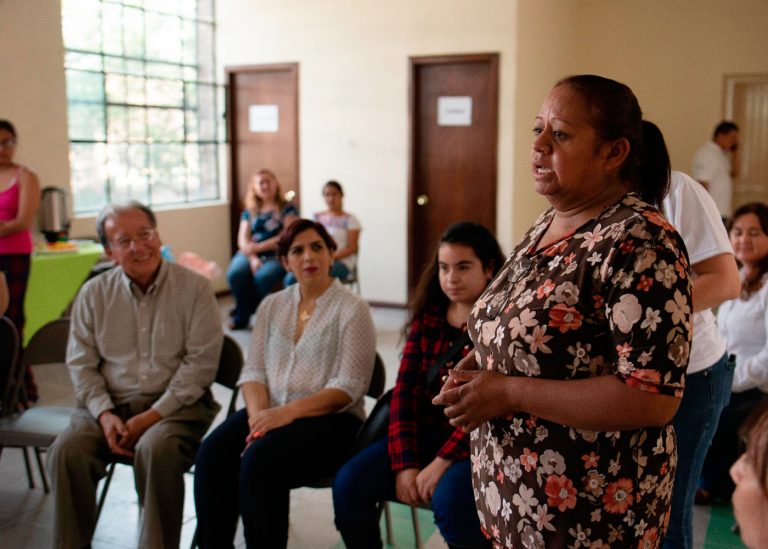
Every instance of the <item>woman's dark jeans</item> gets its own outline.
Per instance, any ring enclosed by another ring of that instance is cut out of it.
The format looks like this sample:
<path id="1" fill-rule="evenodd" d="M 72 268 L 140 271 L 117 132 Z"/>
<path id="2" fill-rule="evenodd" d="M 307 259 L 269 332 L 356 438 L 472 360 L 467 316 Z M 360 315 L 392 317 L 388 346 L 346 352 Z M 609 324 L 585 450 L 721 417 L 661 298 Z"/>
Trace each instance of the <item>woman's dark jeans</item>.
<path id="1" fill-rule="evenodd" d="M 280 260 L 276 257 L 262 258 L 262 265 L 254 274 L 251 270 L 249 260 L 243 253 L 237 252 L 230 264 L 227 271 L 227 280 L 235 299 L 235 309 L 233 323 L 240 325 L 247 325 L 251 316 L 255 311 L 262 300 L 273 291 L 274 286 L 282 280 L 286 272 Z"/>
<path id="2" fill-rule="evenodd" d="M 693 507 L 695 494 L 706 455 L 716 431 L 721 413 L 730 399 L 734 368 L 734 364 L 725 353 L 717 362 L 705 370 L 686 376 L 685 390 L 684 395 L 673 421 L 677 440 L 678 462 L 672 498 L 670 523 L 663 545 L 664 549 L 689 549 L 693 547 Z"/>
<path id="3" fill-rule="evenodd" d="M 254 441 L 242 455 L 248 433 L 247 413 L 245 409 L 234 414 L 204 439 L 196 460 L 194 491 L 198 525 L 198 541 L 201 548 L 219 549 L 232 547 L 239 514 L 243 521 L 246 546 L 273 549 L 281 549 L 287 546 L 290 490 L 332 475 L 347 456 L 362 422 L 354 415 L 343 413 L 299 419 L 290 424 L 270 432 Z"/>
<path id="4" fill-rule="evenodd" d="M 333 496 L 336 525 L 341 534 L 347 549 L 375 549 L 383 547 L 378 522 L 377 505 L 383 501 L 397 501 L 395 494 L 395 476 L 390 467 L 387 446 L 387 437 L 383 437 L 353 457 L 337 472 L 333 489 Z M 433 495 L 431 504 L 436 524 L 446 542 L 450 545 L 473 547 L 491 547 L 482 533 L 474 501 L 469 458 L 453 464 L 440 479 Z"/>

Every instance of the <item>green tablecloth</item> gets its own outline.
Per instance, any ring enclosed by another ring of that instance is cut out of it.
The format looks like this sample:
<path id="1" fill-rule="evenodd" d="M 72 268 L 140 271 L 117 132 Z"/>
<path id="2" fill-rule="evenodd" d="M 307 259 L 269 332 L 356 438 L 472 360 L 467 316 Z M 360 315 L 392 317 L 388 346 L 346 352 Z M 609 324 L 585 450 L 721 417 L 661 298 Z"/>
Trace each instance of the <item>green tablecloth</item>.
<path id="1" fill-rule="evenodd" d="M 80 243 L 77 251 L 53 253 L 35 252 L 32 257 L 29 280 L 24 304 L 26 320 L 24 332 L 24 345 L 26 345 L 34 333 L 46 323 L 59 317 L 69 304 L 104 251 L 100 244 Z"/>

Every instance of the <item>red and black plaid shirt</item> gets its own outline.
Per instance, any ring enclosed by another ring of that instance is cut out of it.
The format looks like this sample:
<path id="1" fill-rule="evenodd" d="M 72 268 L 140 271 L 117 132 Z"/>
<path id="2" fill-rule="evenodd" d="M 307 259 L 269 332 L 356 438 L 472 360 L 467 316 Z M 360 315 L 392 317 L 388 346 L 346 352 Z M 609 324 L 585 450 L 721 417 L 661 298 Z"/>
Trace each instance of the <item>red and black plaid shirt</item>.
<path id="1" fill-rule="evenodd" d="M 428 434 L 431 439 L 443 443 L 436 455 L 451 461 L 458 461 L 469 457 L 469 435 L 450 425 L 441 408 L 430 403 L 442 386 L 441 377 L 450 369 L 444 365 L 427 388 L 426 378 L 430 368 L 441 355 L 448 350 L 453 341 L 462 334 L 462 330 L 449 325 L 446 319 L 446 312 L 435 307 L 427 310 L 413 320 L 403 352 L 398 376 L 392 397 L 388 438 L 388 448 L 391 467 L 394 472 L 410 468 L 421 468 L 428 464 L 435 456 L 424 455 L 424 435 Z M 465 356 L 471 346 L 469 342 L 460 355 Z"/>

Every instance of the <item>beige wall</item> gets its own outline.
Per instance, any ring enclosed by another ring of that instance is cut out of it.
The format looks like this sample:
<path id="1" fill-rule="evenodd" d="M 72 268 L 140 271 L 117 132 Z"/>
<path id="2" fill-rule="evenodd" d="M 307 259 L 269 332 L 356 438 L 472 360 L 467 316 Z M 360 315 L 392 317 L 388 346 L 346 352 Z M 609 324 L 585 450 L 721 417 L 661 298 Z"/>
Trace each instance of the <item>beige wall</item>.
<path id="1" fill-rule="evenodd" d="M 531 2 L 522 0 L 517 25 L 519 36 L 516 111 L 520 124 L 514 129 L 520 145 L 515 151 L 514 238 L 518 238 L 536 215 L 533 205 L 537 200 L 530 188 L 528 157 L 531 124 L 541 102 L 553 83 L 567 74 L 595 73 L 625 82 L 633 89 L 647 118 L 657 123 L 665 134 L 674 169 L 689 172 L 694 151 L 710 137 L 715 126 L 724 115 L 724 74 L 768 72 L 768 4 L 763 0 L 647 0 L 643 1 L 627 0 L 542 0 Z"/>
<path id="2" fill-rule="evenodd" d="M 656 122 L 664 132 L 667 139 L 674 168 L 688 172 L 696 149 L 710 137 L 715 126 L 724 115 L 724 74 L 768 72 L 768 3 L 764 0 L 709 0 L 677 2 L 658 0 L 639 2 L 624 0 L 609 2 L 590 0 L 581 13 L 585 31 L 601 39 L 589 41 L 578 69 L 585 71 L 600 71 L 627 83 L 635 92 L 647 118 Z"/>
<path id="3" fill-rule="evenodd" d="M 48 0 L 0 0 L 0 36 L 4 37 L 0 57 L 0 118 L 12 120 L 19 134 L 19 143 L 16 160 L 34 169 L 44 185 L 68 186 L 69 174 L 65 88 L 59 2 Z"/>
<path id="4" fill-rule="evenodd" d="M 66 96 L 61 29 L 60 4 L 58 0 L 0 0 L 0 35 L 4 38 L 0 53 L 0 118 L 10 119 L 16 126 L 20 141 L 16 160 L 35 170 L 44 186 L 52 185 L 69 188 Z M 159 210 L 157 214 L 160 232 L 165 243 L 171 246 L 174 252 L 193 251 L 208 259 L 215 260 L 224 270 L 229 260 L 229 239 L 228 234 L 229 212 L 226 202 L 223 198 L 219 204 L 195 207 L 187 210 Z M 94 217 L 73 219 L 71 231 L 72 236 L 95 235 Z M 217 290 L 226 289 L 226 282 L 221 278 L 213 283 Z"/>
<path id="5" fill-rule="evenodd" d="M 394 0 L 386 3 L 354 0 L 261 0 L 218 0 L 217 50 L 221 72 L 226 65 L 295 61 L 300 63 L 301 163 L 302 196 L 305 214 L 321 208 L 319 186 L 329 178 L 337 178 L 348 187 L 347 206 L 360 217 L 365 227 L 362 239 L 361 278 L 365 298 L 402 304 L 406 299 L 407 87 L 408 56 L 493 51 L 501 53 L 498 220 L 497 232 L 506 252 L 547 203 L 532 191 L 529 163 L 530 126 L 544 96 L 558 77 L 579 72 L 594 72 L 625 81 L 636 91 L 647 117 L 659 123 L 668 138 L 674 167 L 688 171 L 693 151 L 707 138 L 722 114 L 723 74 L 768 72 L 768 11 L 764 0 L 644 0 L 482 0 L 472 3 L 461 0 Z M 0 36 L 4 37 L 0 55 L 0 117 L 15 121 L 22 139 L 17 158 L 37 171 L 44 185 L 69 185 L 65 87 L 58 0 L 0 0 Z M 177 251 L 192 250 L 225 266 L 228 260 L 228 208 L 222 204 L 158 213 L 163 239 Z M 92 219 L 76 220 L 73 234 L 93 234 Z"/>
<path id="6" fill-rule="evenodd" d="M 580 2 L 560 1 L 544 1 L 528 2 L 524 0 L 519 4 L 519 15 L 515 25 L 519 44 L 517 54 L 517 87 L 514 97 L 515 122 L 514 131 L 515 136 L 513 195 L 511 206 L 513 222 L 512 237 L 514 241 L 520 238 L 540 213 L 548 207 L 548 202 L 535 192 L 531 175 L 530 148 L 534 119 L 544 97 L 555 81 L 571 71 L 579 55 L 579 48 L 573 46 L 579 43 L 580 31 L 570 22 L 578 16 Z"/>
<path id="7" fill-rule="evenodd" d="M 489 0 L 471 3 L 463 0 L 363 2 L 355 0 L 265 0 L 257 3 L 243 0 L 218 2 L 217 51 L 221 67 L 262 63 L 298 62 L 300 66 L 300 155 L 302 206 L 304 216 L 324 207 L 319 190 L 327 179 L 338 179 L 346 188 L 345 208 L 357 215 L 362 221 L 360 276 L 363 295 L 368 299 L 397 303 L 406 302 L 408 152 L 408 56 L 472 52 L 500 52 L 499 229 L 505 249 L 510 249 L 511 222 L 507 206 L 511 201 L 512 115 L 515 63 L 514 25 L 516 4 L 507 0 Z"/>

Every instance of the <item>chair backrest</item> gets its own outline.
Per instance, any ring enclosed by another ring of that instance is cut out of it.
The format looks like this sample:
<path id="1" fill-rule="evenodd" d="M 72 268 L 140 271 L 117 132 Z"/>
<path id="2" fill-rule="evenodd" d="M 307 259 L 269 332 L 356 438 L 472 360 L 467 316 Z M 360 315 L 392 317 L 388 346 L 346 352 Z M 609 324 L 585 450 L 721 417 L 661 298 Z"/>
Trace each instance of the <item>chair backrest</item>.
<path id="1" fill-rule="evenodd" d="M 383 394 L 386 378 L 386 374 L 384 362 L 378 352 L 375 356 L 373 372 L 368 391 L 366 395 L 377 399 Z M 370 421 L 372 420 L 370 415 L 361 428 L 356 440 L 348 457 L 354 455 L 372 442 Z M 314 488 L 327 488 L 332 486 L 333 482 L 333 474 L 330 474 L 305 485 Z M 385 403 L 381 403 L 377 402 L 375 408 L 380 408 L 385 405 L 388 406 L 389 400 Z M 380 426 L 382 421 L 377 420 L 376 425 Z"/>
<path id="2" fill-rule="evenodd" d="M 34 334 L 25 348 L 23 361 L 25 367 L 41 364 L 60 363 L 66 363 L 66 352 L 69 333 L 70 321 L 69 317 L 62 317 L 49 322 L 42 327 Z"/>
<path id="3" fill-rule="evenodd" d="M 377 351 L 375 358 L 373 372 L 370 384 L 366 395 L 377 399 L 383 393 L 386 380 L 386 374 L 384 362 Z"/>
<path id="4" fill-rule="evenodd" d="M 239 393 L 237 384 L 244 361 L 243 354 L 239 344 L 230 335 L 224 335 L 223 344 L 215 382 L 232 390 L 232 394 L 227 411 L 227 416 L 231 415 L 235 410 L 236 399 Z"/>
<path id="5" fill-rule="evenodd" d="M 19 348 L 19 338 L 17 330 L 11 320 L 4 316 L 0 317 L 0 397 L 2 400 L 0 403 L 0 416 L 10 414 L 11 405 L 10 400 L 12 390 L 14 390 L 16 366 Z"/>
<path id="6" fill-rule="evenodd" d="M 24 372 L 32 366 L 43 364 L 66 364 L 66 351 L 69 334 L 70 317 L 62 317 L 49 322 L 35 332 L 25 347 L 21 366 L 17 368 L 14 381 L 15 389 L 11 394 L 11 405 L 15 408 L 20 400 L 26 407 L 26 394 L 23 387 Z"/>

